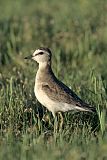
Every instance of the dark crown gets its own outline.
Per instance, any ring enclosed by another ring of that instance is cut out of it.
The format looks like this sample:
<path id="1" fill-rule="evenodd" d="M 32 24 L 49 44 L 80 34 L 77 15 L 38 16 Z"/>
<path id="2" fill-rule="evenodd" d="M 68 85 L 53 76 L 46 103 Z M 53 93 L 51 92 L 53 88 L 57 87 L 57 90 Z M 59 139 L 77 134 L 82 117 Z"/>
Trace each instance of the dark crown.
<path id="1" fill-rule="evenodd" d="M 52 54 L 50 49 L 49 48 L 41 47 L 39 49 L 47 52 L 51 55 Z"/>

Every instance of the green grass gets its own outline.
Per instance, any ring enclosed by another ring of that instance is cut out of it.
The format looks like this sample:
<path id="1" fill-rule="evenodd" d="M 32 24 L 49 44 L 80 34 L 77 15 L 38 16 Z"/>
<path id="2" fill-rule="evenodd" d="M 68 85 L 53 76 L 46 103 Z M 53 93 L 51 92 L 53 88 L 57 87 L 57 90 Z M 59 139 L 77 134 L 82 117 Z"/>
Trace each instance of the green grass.
<path id="1" fill-rule="evenodd" d="M 106 23 L 107 15 L 107 2 L 104 0 L 100 1 L 96 0 L 76 0 L 78 1 L 62 0 L 61 2 L 54 0 L 38 0 L 34 1 L 22 0 L 17 1 L 9 0 L 1 0 L 0 5 L 0 160 L 13 160 L 11 159 L 20 160 L 27 160 L 32 159 L 43 160 L 66 160 L 70 159 L 77 160 L 107 160 L 107 79 L 107 21 Z M 79 113 L 71 112 L 63 114 L 64 118 L 64 125 L 62 130 L 56 129 L 55 131 L 55 125 L 59 126 L 60 119 L 58 118 L 58 124 L 54 124 L 54 120 L 50 112 L 49 112 L 37 102 L 33 91 L 35 75 L 38 67 L 34 62 L 30 61 L 26 62 L 24 59 L 25 56 L 30 54 L 40 46 L 46 46 L 52 49 L 53 55 L 53 60 L 52 67 L 57 77 L 71 88 L 85 101 L 96 107 L 98 116 L 94 116 L 86 113 Z"/>

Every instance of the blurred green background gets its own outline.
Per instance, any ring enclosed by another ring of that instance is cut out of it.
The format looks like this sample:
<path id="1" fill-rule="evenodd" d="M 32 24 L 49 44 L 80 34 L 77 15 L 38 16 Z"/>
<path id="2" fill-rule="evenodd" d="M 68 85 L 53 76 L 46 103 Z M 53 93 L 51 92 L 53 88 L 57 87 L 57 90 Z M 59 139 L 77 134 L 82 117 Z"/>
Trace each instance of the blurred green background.
<path id="1" fill-rule="evenodd" d="M 16 1 L 12 0 L 0 0 L 0 160 L 4 159 L 9 160 L 13 159 L 20 160 L 35 159 L 42 160 L 40 159 L 66 160 L 70 159 L 77 160 L 102 160 L 107 160 L 107 88 L 107 0 L 64 0 L 60 1 L 54 0 L 20 0 Z M 34 81 L 35 75 L 38 67 L 34 62 L 30 61 L 26 62 L 24 59 L 25 56 L 30 54 L 36 49 L 41 46 L 48 47 L 52 50 L 53 56 L 53 61 L 52 66 L 56 76 L 71 88 L 84 100 L 97 108 L 98 118 L 82 113 L 73 113 L 71 112 L 63 114 L 65 123 L 62 130 L 55 130 L 54 121 L 51 113 L 38 103 L 33 93 Z"/>

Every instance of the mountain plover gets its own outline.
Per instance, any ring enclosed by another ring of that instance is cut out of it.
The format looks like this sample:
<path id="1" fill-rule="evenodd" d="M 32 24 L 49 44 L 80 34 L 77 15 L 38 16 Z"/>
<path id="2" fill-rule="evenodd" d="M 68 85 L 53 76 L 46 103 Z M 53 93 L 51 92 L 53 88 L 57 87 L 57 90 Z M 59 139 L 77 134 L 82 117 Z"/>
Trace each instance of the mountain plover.
<path id="1" fill-rule="evenodd" d="M 24 58 L 27 59 L 32 59 L 38 63 L 39 63 L 39 68 L 36 74 L 34 90 L 35 95 L 39 102 L 44 106 L 50 111 L 51 111 L 54 117 L 57 112 L 64 112 L 74 110 L 83 111 L 94 112 L 96 111 L 95 108 L 86 103 L 77 96 L 72 90 L 59 80 L 57 79 L 52 70 L 51 65 L 52 54 L 50 50 L 51 49 L 40 47 L 42 48 L 37 49 L 33 54 L 27 57 Z"/>

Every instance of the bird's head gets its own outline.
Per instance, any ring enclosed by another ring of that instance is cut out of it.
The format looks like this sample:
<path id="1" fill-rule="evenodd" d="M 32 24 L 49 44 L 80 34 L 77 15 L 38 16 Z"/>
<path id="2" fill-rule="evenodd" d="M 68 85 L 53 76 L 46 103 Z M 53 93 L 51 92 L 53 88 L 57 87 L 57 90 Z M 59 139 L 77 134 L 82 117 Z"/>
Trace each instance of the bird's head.
<path id="1" fill-rule="evenodd" d="M 25 59 L 33 59 L 34 60 L 38 63 L 47 63 L 51 61 L 51 56 L 52 56 L 51 52 L 49 48 L 47 48 L 41 47 L 35 51 L 32 55 L 25 57 Z"/>

